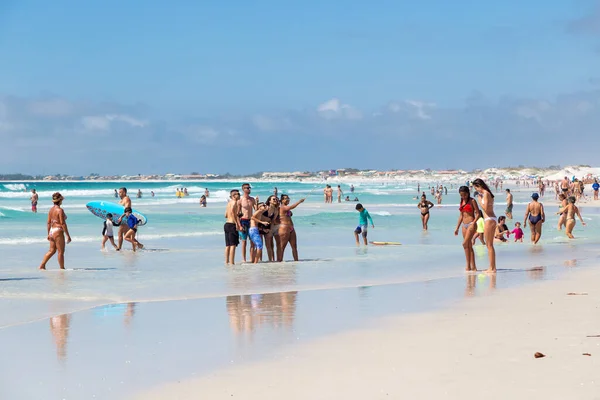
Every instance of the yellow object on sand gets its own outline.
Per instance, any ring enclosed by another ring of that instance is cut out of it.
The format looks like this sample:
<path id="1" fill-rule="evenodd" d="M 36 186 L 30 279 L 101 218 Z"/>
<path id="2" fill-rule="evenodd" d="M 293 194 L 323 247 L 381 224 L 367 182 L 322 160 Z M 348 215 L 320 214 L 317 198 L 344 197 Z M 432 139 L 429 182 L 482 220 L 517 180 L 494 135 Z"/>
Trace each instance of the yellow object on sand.
<path id="1" fill-rule="evenodd" d="M 399 242 L 388 242 L 376 241 L 372 241 L 371 244 L 376 245 L 401 245 L 401 243 Z"/>

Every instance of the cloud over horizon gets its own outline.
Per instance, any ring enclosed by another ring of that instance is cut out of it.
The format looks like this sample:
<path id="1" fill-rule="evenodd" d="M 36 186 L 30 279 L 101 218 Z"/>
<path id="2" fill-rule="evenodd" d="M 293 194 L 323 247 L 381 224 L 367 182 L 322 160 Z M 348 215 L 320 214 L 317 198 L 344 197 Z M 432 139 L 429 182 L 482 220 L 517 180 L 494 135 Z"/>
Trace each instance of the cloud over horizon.
<path id="1" fill-rule="evenodd" d="M 29 98 L 0 95 L 0 138 L 3 144 L 2 173 L 21 172 L 35 174 L 67 173 L 78 174 L 98 173 L 111 174 L 215 172 L 247 173 L 278 170 L 312 170 L 347 167 L 388 169 L 425 168 L 466 168 L 516 165 L 597 164 L 596 149 L 600 143 L 597 130 L 600 125 L 600 89 L 560 95 L 553 99 L 502 98 L 495 100 L 475 92 L 468 96 L 461 107 L 441 107 L 430 101 L 411 99 L 391 101 L 374 110 L 362 110 L 336 97 L 323 101 L 310 109 L 271 112 L 266 110 L 253 114 L 209 118 L 192 115 L 180 117 L 160 118 L 150 107 L 140 104 L 130 105 L 69 100 L 58 96 Z"/>

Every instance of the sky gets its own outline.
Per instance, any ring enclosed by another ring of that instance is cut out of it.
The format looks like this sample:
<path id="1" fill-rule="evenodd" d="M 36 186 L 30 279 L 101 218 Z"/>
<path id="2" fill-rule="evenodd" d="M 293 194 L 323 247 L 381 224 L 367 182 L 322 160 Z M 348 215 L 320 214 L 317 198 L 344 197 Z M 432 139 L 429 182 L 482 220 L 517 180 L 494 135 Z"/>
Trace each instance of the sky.
<path id="1" fill-rule="evenodd" d="M 0 8 L 0 173 L 56 174 L 251 173 L 262 171 L 307 171 L 342 168 L 378 169 L 455 168 L 470 169 L 496 166 L 598 164 L 597 160 L 600 123 L 600 0 L 522 1 L 431 0 L 415 1 L 302 0 L 158 1 L 2 0 Z"/>

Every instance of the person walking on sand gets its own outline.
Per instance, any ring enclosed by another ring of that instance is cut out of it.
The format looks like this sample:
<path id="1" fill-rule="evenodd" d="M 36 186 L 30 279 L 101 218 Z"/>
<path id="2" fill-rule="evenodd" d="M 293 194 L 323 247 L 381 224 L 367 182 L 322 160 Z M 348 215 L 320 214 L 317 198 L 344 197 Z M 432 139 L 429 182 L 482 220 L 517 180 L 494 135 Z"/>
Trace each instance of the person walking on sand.
<path id="1" fill-rule="evenodd" d="M 428 201 L 425 194 L 423 194 L 420 201 L 417 205 L 421 212 L 422 228 L 425 231 L 429 230 L 428 229 L 428 222 L 430 217 L 430 213 L 429 210 L 435 206 L 432 202 Z"/>
<path id="2" fill-rule="evenodd" d="M 489 263 L 489 267 L 486 271 L 486 273 L 496 273 L 496 258 L 494 244 L 494 239 L 497 222 L 497 218 L 494 212 L 494 196 L 487 184 L 482 179 L 478 178 L 473 181 L 473 185 L 478 194 L 480 204 L 484 219 L 484 236 L 488 252 Z"/>
<path id="3" fill-rule="evenodd" d="M 47 263 L 54 254 L 58 251 L 58 261 L 60 269 L 65 269 L 64 263 L 65 245 L 71 242 L 71 240 L 66 221 L 67 217 L 61 206 L 64 198 L 58 191 L 52 195 L 52 201 L 54 205 L 50 210 L 48 214 L 47 227 L 47 239 L 50 243 L 49 251 L 46 253 L 39 267 L 40 270 L 45 270 Z M 67 240 L 65 241 L 65 234 Z"/>
<path id="4" fill-rule="evenodd" d="M 355 208 L 359 213 L 359 224 L 354 231 L 355 238 L 357 247 L 360 243 L 359 238 L 359 234 L 361 234 L 363 239 L 364 245 L 367 246 L 368 244 L 367 233 L 368 235 L 368 226 L 370 221 L 373 230 L 374 228 L 374 224 L 372 218 L 367 210 L 359 202 Z"/>
<path id="5" fill-rule="evenodd" d="M 513 218 L 512 214 L 513 206 L 513 195 L 507 187 L 506 192 L 506 208 L 505 212 L 506 216 L 507 219 L 511 219 Z"/>
<path id="6" fill-rule="evenodd" d="M 124 216 L 124 214 L 119 217 L 118 222 L 119 227 L 118 236 L 118 240 L 117 251 L 121 250 L 124 238 L 124 234 L 125 235 L 129 229 L 126 223 L 121 223 Z M 127 194 L 127 190 L 124 186 L 118 190 L 118 194 L 120 198 L 119 204 L 126 208 L 130 208 L 132 207 L 130 198 Z"/>
<path id="7" fill-rule="evenodd" d="M 132 246 L 134 253 L 138 248 L 143 249 L 144 247 L 136 238 L 138 227 L 140 220 L 136 216 L 132 214 L 132 210 L 130 207 L 126 207 L 124 211 L 125 222 L 129 230 L 124 234 L 124 239 L 132 243 Z"/>
<path id="8" fill-rule="evenodd" d="M 473 246 L 473 238 L 476 228 L 476 222 L 480 215 L 480 211 L 476 201 L 470 196 L 470 189 L 466 186 L 461 186 L 459 189 L 459 193 L 461 200 L 459 208 L 460 213 L 454 234 L 458 237 L 458 231 L 462 228 L 463 241 L 462 245 L 465 253 L 466 263 L 465 271 L 477 271 Z"/>
<path id="9" fill-rule="evenodd" d="M 305 198 L 302 198 L 294 204 L 290 205 L 290 199 L 288 195 L 282 194 L 280 201 L 279 213 L 280 219 L 279 231 L 280 243 L 280 247 L 278 250 L 277 261 L 283 261 L 283 256 L 288 243 L 291 245 L 294 261 L 298 261 L 297 236 L 292 219 L 292 210 L 305 201 Z"/>
<path id="10" fill-rule="evenodd" d="M 542 225 L 545 221 L 545 215 L 543 205 L 542 203 L 538 202 L 539 197 L 538 193 L 533 193 L 531 197 L 533 201 L 529 203 L 526 210 L 523 227 L 527 227 L 527 221 L 529 220 L 531 231 L 531 241 L 533 244 L 537 244 L 541 238 L 542 230 Z"/>
<path id="11" fill-rule="evenodd" d="M 574 239 L 572 232 L 576 224 L 575 215 L 578 216 L 583 226 L 587 226 L 586 225 L 581 216 L 580 212 L 577 206 L 575 206 L 576 199 L 573 195 L 568 198 L 568 204 L 562 211 L 566 216 L 566 230 L 565 232 L 568 238 Z M 559 212 L 556 213 L 559 214 Z"/>
<path id="12" fill-rule="evenodd" d="M 238 232 L 242 231 L 242 227 L 239 218 L 239 201 L 240 195 L 239 190 L 235 189 L 230 191 L 230 199 L 226 207 L 225 215 L 226 221 L 224 225 L 225 243 L 225 265 L 235 265 L 235 250 L 239 243 L 239 236 Z"/>
<path id="13" fill-rule="evenodd" d="M 31 209 L 33 213 L 37 213 L 37 206 L 39 197 L 36 191 L 36 189 L 32 189 L 31 192 L 32 194 L 30 198 L 31 204 Z"/>

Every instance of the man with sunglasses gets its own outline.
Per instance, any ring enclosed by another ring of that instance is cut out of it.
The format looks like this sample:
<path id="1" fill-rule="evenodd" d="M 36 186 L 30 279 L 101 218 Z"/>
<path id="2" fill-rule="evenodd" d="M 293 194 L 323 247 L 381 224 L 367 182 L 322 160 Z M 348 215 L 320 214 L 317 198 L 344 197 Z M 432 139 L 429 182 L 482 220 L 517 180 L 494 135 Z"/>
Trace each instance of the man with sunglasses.
<path id="1" fill-rule="evenodd" d="M 257 208 L 258 197 L 255 199 L 250 196 L 251 190 L 250 184 L 244 183 L 242 186 L 242 196 L 238 201 L 240 221 L 241 228 L 239 232 L 239 237 L 242 243 L 242 259 L 244 263 L 246 260 L 248 232 L 250 228 L 250 223 L 253 213 Z M 251 241 L 250 257 L 253 259 L 254 246 Z"/>

